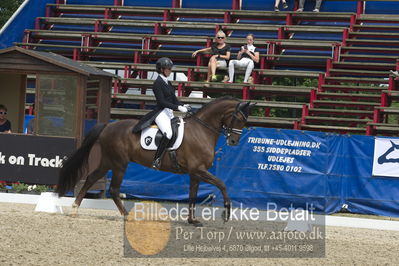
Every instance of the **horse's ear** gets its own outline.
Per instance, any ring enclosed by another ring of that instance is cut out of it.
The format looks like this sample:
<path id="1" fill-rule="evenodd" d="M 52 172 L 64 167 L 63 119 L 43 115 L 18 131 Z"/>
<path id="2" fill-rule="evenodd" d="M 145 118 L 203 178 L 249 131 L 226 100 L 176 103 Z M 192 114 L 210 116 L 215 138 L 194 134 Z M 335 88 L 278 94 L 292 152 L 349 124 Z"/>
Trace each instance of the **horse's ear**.
<path id="1" fill-rule="evenodd" d="M 253 107 L 256 107 L 254 106 L 258 103 L 254 102 L 254 103 L 249 102 L 249 106 L 248 107 L 250 111 Z"/>
<path id="2" fill-rule="evenodd" d="M 238 110 L 242 110 L 242 111 L 247 109 L 247 108 L 249 104 L 249 102 L 241 102 L 237 105 L 236 109 Z"/>

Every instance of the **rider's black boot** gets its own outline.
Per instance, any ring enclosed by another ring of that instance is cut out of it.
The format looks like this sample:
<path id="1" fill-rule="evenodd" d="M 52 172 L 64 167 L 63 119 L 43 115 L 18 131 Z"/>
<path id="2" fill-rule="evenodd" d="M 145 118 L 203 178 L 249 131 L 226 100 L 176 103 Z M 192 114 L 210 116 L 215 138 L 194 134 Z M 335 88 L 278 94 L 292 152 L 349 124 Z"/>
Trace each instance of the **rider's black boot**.
<path id="1" fill-rule="evenodd" d="M 157 169 L 159 169 L 161 165 L 161 161 L 166 149 L 170 141 L 164 134 L 160 141 L 158 148 L 155 154 L 152 166 L 152 168 Z"/>

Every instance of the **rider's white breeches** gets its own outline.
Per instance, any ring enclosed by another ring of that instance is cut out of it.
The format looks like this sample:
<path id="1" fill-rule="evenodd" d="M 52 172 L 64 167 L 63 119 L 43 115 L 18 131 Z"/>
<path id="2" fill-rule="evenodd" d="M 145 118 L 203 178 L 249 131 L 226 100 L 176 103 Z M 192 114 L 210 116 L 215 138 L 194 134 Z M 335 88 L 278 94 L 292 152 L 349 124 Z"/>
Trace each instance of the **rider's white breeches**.
<path id="1" fill-rule="evenodd" d="M 173 138 L 172 137 L 172 133 L 171 120 L 174 116 L 173 114 L 173 110 L 172 110 L 168 108 L 164 108 L 159 114 L 156 118 L 155 121 L 157 125 L 163 134 L 169 139 Z"/>

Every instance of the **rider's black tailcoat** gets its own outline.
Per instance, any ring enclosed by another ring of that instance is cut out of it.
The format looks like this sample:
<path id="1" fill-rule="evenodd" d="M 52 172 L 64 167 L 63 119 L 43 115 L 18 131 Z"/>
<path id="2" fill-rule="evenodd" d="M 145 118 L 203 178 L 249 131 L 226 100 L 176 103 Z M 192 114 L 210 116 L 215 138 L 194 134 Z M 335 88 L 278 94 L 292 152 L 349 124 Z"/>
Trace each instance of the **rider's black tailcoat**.
<path id="1" fill-rule="evenodd" d="M 143 129 L 151 125 L 160 112 L 165 108 L 171 109 L 178 112 L 178 106 L 184 104 L 180 103 L 175 95 L 175 89 L 168 80 L 168 84 L 166 84 L 164 80 L 159 76 L 154 82 L 153 87 L 153 91 L 156 98 L 157 104 L 155 109 L 145 115 L 133 129 L 133 133 L 138 133 Z"/>

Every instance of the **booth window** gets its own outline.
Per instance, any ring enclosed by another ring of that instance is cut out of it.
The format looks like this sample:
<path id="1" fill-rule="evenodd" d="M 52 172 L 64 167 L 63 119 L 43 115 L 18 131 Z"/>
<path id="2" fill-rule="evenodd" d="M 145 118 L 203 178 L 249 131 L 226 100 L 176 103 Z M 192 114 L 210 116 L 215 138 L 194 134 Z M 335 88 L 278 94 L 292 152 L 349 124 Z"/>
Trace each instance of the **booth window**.
<path id="1" fill-rule="evenodd" d="M 65 136 L 72 137 L 75 135 L 76 119 L 75 121 L 76 102 L 78 79 L 76 76 L 62 75 L 37 75 L 37 92 L 39 97 L 37 101 L 38 105 L 38 112 L 37 116 L 39 116 L 37 134 L 41 135 L 58 136 Z"/>

